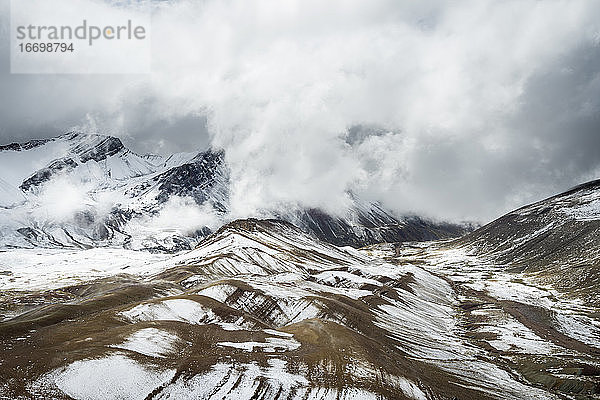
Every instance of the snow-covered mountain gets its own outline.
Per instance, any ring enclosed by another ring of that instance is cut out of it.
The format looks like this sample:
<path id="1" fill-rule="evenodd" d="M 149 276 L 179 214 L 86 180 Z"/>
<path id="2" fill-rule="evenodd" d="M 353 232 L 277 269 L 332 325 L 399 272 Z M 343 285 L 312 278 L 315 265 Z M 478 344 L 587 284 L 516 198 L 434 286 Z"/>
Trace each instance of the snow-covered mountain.
<path id="1" fill-rule="evenodd" d="M 0 247 L 90 247 L 116 245 L 134 249 L 147 249 L 159 251 L 174 251 L 191 248 L 213 231 L 228 221 L 229 173 L 223 152 L 209 150 L 197 153 L 181 153 L 166 157 L 151 155 L 139 155 L 127 149 L 117 137 L 71 132 L 56 138 L 0 146 Z M 380 242 L 435 239 L 460 235 L 466 231 L 466 227 L 429 221 L 415 216 L 396 217 L 375 203 L 365 202 L 354 196 L 352 205 L 343 216 L 334 216 L 317 209 L 293 208 L 284 212 L 266 209 L 260 212 L 262 216 L 280 217 L 333 244 L 359 246 Z"/>
<path id="2" fill-rule="evenodd" d="M 142 243 L 135 243 L 138 239 L 128 231 L 127 223 L 136 217 L 150 216 L 157 211 L 162 199 L 158 199 L 163 181 L 162 174 L 193 160 L 196 154 L 182 154 L 168 158 L 156 156 L 140 156 L 126 149 L 118 138 L 69 132 L 57 138 L 10 145 L 0 147 L 0 171 L 3 179 L 0 215 L 3 247 L 88 247 L 111 244 L 122 244 L 130 246 L 151 247 L 144 237 L 139 238 Z M 151 237 L 150 242 L 162 239 Z M 176 234 L 166 235 L 176 239 Z"/>

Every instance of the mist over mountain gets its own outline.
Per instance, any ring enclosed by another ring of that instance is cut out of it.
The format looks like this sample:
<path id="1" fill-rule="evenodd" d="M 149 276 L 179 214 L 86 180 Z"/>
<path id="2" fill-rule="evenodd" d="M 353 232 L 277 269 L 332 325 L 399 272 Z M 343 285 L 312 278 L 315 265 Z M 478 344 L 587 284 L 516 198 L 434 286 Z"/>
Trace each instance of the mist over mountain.
<path id="1" fill-rule="evenodd" d="M 0 134 L 5 144 L 52 136 L 72 128 L 119 137 L 133 152 L 169 154 L 208 147 L 223 149 L 236 184 L 230 194 L 236 208 L 254 209 L 264 205 L 300 201 L 308 208 L 343 207 L 327 212 L 343 211 L 348 190 L 401 216 L 408 213 L 457 222 L 470 219 L 484 224 L 515 208 L 599 176 L 598 131 L 600 45 L 597 17 L 600 5 L 594 1 L 463 1 L 456 3 L 429 1 L 410 3 L 387 0 L 371 2 L 336 0 L 323 4 L 312 1 L 229 1 L 176 1 L 142 2 L 152 8 L 152 75 L 120 75 L 43 76 L 2 73 L 0 82 L 10 96 L 3 96 L 0 111 Z M 2 5 L 1 68 L 8 67 L 8 0 Z M 357 126 L 366 127 L 360 140 L 352 139 Z"/>
<path id="2" fill-rule="evenodd" d="M 436 222 L 414 215 L 396 216 L 377 203 L 363 200 L 348 192 L 343 205 L 335 205 L 323 209 L 306 207 L 301 201 L 280 203 L 275 209 L 271 203 L 253 208 L 232 204 L 231 192 L 238 183 L 231 175 L 224 151 L 220 150 L 173 154 L 167 157 L 155 155 L 139 155 L 128 150 L 118 138 L 77 132 L 71 132 L 58 137 L 0 146 L 0 165 L 9 173 L 3 174 L 1 190 L 0 228 L 3 234 L 0 243 L 4 247 L 63 247 L 86 248 L 101 246 L 120 246 L 131 249 L 148 249 L 154 251 L 174 251 L 190 249 L 219 227 L 244 213 L 245 217 L 279 218 L 290 222 L 324 240 L 337 245 L 360 247 L 372 243 L 437 239 L 460 235 L 468 230 L 470 226 Z"/>

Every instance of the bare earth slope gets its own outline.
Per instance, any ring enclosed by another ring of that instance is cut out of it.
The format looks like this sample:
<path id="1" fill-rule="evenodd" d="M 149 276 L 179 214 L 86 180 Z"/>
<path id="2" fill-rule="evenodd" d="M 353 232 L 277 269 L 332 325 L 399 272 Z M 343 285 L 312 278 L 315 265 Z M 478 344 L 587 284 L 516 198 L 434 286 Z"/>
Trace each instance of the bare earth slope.
<path id="1" fill-rule="evenodd" d="M 566 192 L 517 210 L 506 215 L 466 236 L 461 240 L 474 254 L 498 264 L 535 275 L 538 281 L 549 283 L 566 294 L 583 300 L 596 306 L 600 306 L 600 179 L 576 187 Z"/>
<path id="2" fill-rule="evenodd" d="M 400 246 L 394 259 L 400 263 L 419 263 L 430 271 L 444 276 L 452 285 L 460 301 L 462 323 L 475 345 L 490 350 L 498 362 L 516 371 L 531 383 L 548 389 L 558 394 L 582 398 L 600 398 L 600 382 L 600 181 L 592 181 L 560 194 L 514 211 L 455 241 L 419 246 Z"/>
<path id="3" fill-rule="evenodd" d="M 341 249 L 322 243 L 285 222 L 244 220 L 225 226 L 195 250 L 143 267 L 146 275 L 122 274 L 48 291 L 18 291 L 20 301 L 43 298 L 44 305 L 32 308 L 0 324 L 2 341 L 0 378 L 6 396 L 77 398 L 329 398 L 521 398 L 525 390 L 528 398 L 550 398 L 545 392 L 525 386 L 519 379 L 488 360 L 485 351 L 469 344 L 455 314 L 458 301 L 450 283 L 415 265 L 396 266 L 352 249 Z"/>
<path id="4" fill-rule="evenodd" d="M 122 249 L 56 250 L 52 252 L 25 249 L 0 252 L 0 343 L 0 398 L 107 399 L 516 399 L 600 399 L 600 310 L 590 294 L 598 293 L 593 281 L 578 286 L 561 284 L 561 277 L 582 276 L 568 271 L 595 269 L 597 242 L 588 228 L 595 223 L 596 184 L 588 186 L 514 212 L 462 239 L 448 242 L 381 244 L 359 250 L 328 244 L 288 223 L 275 220 L 237 220 L 221 228 L 193 250 L 172 255 L 143 253 Z M 561 262 L 551 263 L 557 253 L 546 249 L 547 242 L 558 249 L 571 248 L 574 256 L 559 251 Z M 549 242 L 539 239 L 538 231 L 548 225 Z M 538 240 L 536 252 L 521 246 L 529 240 Z M 579 248 L 570 235 L 587 241 Z"/>

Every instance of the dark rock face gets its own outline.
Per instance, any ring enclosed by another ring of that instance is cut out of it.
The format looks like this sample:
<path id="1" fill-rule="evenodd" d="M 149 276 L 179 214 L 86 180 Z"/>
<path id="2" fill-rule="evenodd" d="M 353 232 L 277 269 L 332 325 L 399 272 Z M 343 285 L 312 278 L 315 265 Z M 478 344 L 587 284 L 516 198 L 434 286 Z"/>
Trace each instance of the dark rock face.
<path id="1" fill-rule="evenodd" d="M 209 200 L 209 194 L 215 189 L 222 189 L 225 187 L 217 188 L 220 183 L 227 183 L 228 177 L 222 171 L 224 160 L 224 155 L 223 151 L 218 151 L 214 152 L 209 150 L 200 154 L 189 163 L 173 168 L 157 177 L 159 193 L 155 199 L 160 203 L 165 203 L 172 195 L 193 197 L 197 204 L 202 204 Z M 224 212 L 226 206 L 219 201 L 212 203 L 218 211 Z"/>
<path id="2" fill-rule="evenodd" d="M 90 147 L 84 142 L 83 142 L 78 146 L 73 149 L 80 157 L 80 161 L 83 163 L 93 160 L 98 162 L 104 160 L 108 157 L 112 156 L 125 148 L 120 139 L 113 137 L 105 137 L 104 139 Z"/>
<path id="3" fill-rule="evenodd" d="M 6 145 L 0 145 L 0 151 L 15 151 L 28 150 L 33 148 L 38 147 L 47 143 L 54 139 L 37 139 L 33 140 L 23 143 L 13 143 Z"/>
<path id="4" fill-rule="evenodd" d="M 60 159 L 53 162 L 47 167 L 37 171 L 35 174 L 25 180 L 20 186 L 20 190 L 26 191 L 47 181 L 55 174 L 61 171 L 71 169 L 76 167 L 77 163 L 73 159 L 69 158 L 63 158 L 65 159 Z"/>
<path id="5" fill-rule="evenodd" d="M 78 166 L 78 162 L 85 163 L 91 160 L 98 162 L 116 154 L 125 148 L 119 138 L 107 136 L 93 135 L 86 135 L 79 133 L 72 133 L 63 136 L 68 140 L 72 140 L 77 144 L 70 149 L 74 153 L 78 155 L 79 161 L 69 157 L 56 160 L 46 167 L 39 170 L 21 184 L 20 189 L 26 191 L 47 181 L 55 174 L 60 171 L 72 169 Z M 38 140 L 20 144 L 12 144 L 4 147 L 8 147 L 13 150 L 19 150 L 33 148 L 47 143 L 50 140 Z"/>
<path id="6" fill-rule="evenodd" d="M 28 227 L 25 227 L 17 229 L 17 233 L 18 232 L 25 237 L 32 240 L 36 240 L 38 237 L 38 233 L 32 228 Z"/>
<path id="7" fill-rule="evenodd" d="M 82 210 L 84 211 L 79 211 L 75 213 L 73 217 L 74 221 L 74 223 L 81 227 L 92 227 L 96 221 L 96 216 L 94 212 L 90 210 Z"/>
<path id="8" fill-rule="evenodd" d="M 102 222 L 95 225 L 95 231 L 94 229 L 95 238 L 99 240 L 108 240 L 114 237 L 115 233 L 118 233 L 124 236 L 123 228 L 136 214 L 131 210 L 123 210 L 116 207 L 101 221 Z"/>
<path id="9" fill-rule="evenodd" d="M 320 239 L 338 246 L 345 246 L 360 247 L 377 243 L 388 242 L 402 242 L 436 240 L 460 236 L 468 232 L 468 227 L 446 223 L 436 223 L 414 216 L 400 220 L 386 213 L 379 213 L 369 215 L 359 214 L 359 223 L 351 223 L 347 220 L 329 215 L 318 209 L 307 209 L 301 216 L 299 225 L 307 231 L 312 232 Z"/>

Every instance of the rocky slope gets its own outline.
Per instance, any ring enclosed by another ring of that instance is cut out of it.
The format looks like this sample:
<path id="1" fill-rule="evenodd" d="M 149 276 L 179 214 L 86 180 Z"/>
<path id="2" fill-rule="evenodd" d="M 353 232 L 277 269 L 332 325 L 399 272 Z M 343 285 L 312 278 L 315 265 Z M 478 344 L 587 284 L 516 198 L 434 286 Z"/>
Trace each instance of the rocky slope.
<path id="1" fill-rule="evenodd" d="M 459 301 L 461 325 L 467 330 L 471 343 L 490 352 L 496 363 L 516 372 L 533 385 L 546 388 L 551 392 L 565 398 L 589 399 L 600 398 L 600 281 L 599 277 L 600 219 L 600 181 L 592 181 L 576 187 L 566 192 L 516 210 L 457 240 L 432 244 L 398 246 L 392 259 L 400 263 L 418 263 L 433 273 L 443 276 L 451 283 Z"/>
<path id="2" fill-rule="evenodd" d="M 457 314 L 460 303 L 451 283 L 415 264 L 387 262 L 375 253 L 386 253 L 386 247 L 363 252 L 329 245 L 282 221 L 239 220 L 225 226 L 191 252 L 122 269 L 118 275 L 48 290 L 26 290 L 31 281 L 14 281 L 13 291 L 19 289 L 20 308 L 0 324 L 2 347 L 0 351 L 0 394 L 11 396 L 89 399 L 103 398 L 320 399 L 333 398 L 342 399 L 536 399 L 555 398 L 549 393 L 526 384 L 503 365 L 497 365 L 486 350 L 471 344 Z M 9 289 L 9 279 L 1 283 Z"/>
<path id="3" fill-rule="evenodd" d="M 459 240 L 436 242 L 377 244 L 361 249 L 333 246 L 286 222 L 277 220 L 238 220 L 221 227 L 193 250 L 173 255 L 133 251 L 121 248 L 77 250 L 14 249 L 0 253 L 0 397 L 15 398 L 100 399 L 108 398 L 183 399 L 600 399 L 600 307 L 585 299 L 599 287 L 591 280 L 587 292 L 561 285 L 559 277 L 594 266 L 598 243 L 585 224 L 596 221 L 595 201 L 599 185 L 593 183 L 513 212 Z M 531 257 L 542 253 L 547 261 L 556 254 L 549 249 L 576 248 L 572 237 L 584 239 L 587 252 L 573 250 L 572 258 L 564 252 L 560 268 Z M 521 246 L 528 240 L 536 240 L 537 251 Z M 546 236 L 535 234 L 550 223 Z"/>
<path id="4" fill-rule="evenodd" d="M 503 265 L 512 270 L 525 272 L 535 276 L 542 283 L 546 282 L 566 293 L 582 299 L 600 307 L 600 179 L 576 187 L 566 192 L 516 210 L 498 219 L 461 239 L 461 243 L 473 254 L 496 264 Z"/>

